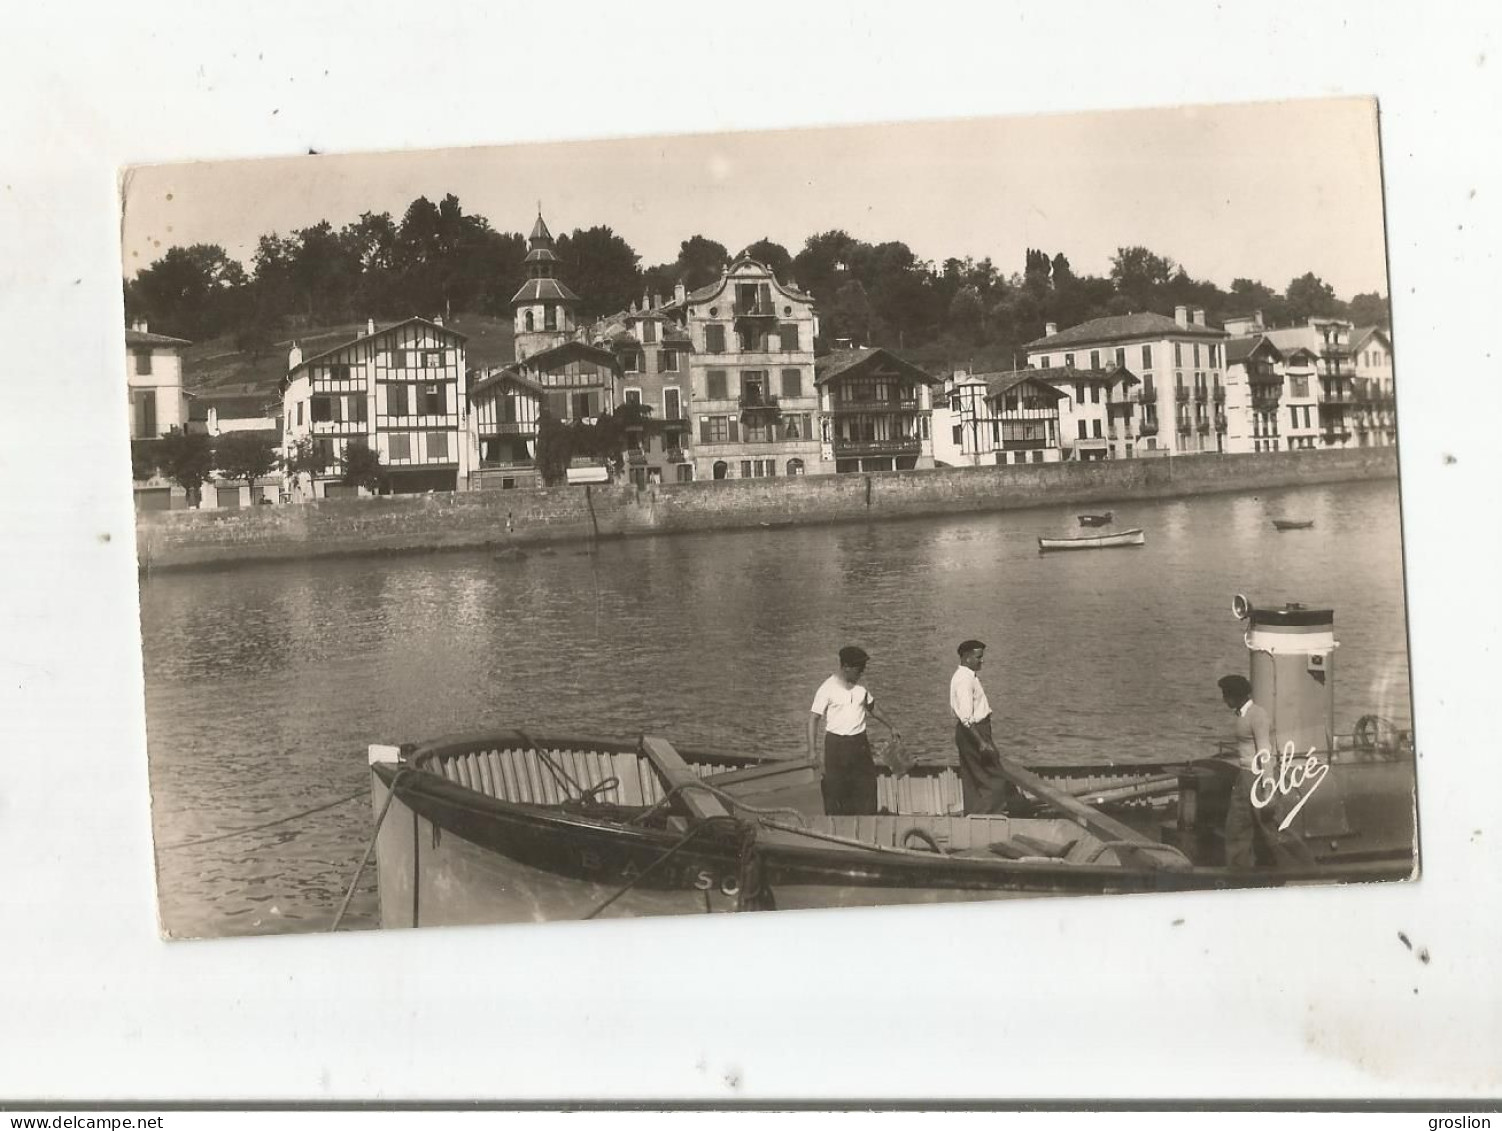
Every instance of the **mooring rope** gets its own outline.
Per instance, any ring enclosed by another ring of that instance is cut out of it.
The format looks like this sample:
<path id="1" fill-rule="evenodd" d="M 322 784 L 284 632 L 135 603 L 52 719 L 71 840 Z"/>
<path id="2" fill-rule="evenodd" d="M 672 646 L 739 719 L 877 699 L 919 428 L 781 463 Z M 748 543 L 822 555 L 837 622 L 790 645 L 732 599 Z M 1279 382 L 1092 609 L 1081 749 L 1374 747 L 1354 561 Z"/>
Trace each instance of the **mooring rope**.
<path id="1" fill-rule="evenodd" d="M 169 851 L 202 845 L 258 831 L 343 805 L 358 798 L 366 796 L 367 791 L 363 789 L 348 796 L 308 809 L 253 826 L 234 830 L 212 836 L 160 846 L 160 851 Z"/>
<path id="2" fill-rule="evenodd" d="M 398 792 L 397 787 L 406 775 L 415 771 L 412 767 L 402 766 L 394 775 L 385 800 L 376 820 L 372 834 L 328 932 L 332 933 L 337 931 L 352 900 L 362 874 L 375 848 L 383 822 Z"/>

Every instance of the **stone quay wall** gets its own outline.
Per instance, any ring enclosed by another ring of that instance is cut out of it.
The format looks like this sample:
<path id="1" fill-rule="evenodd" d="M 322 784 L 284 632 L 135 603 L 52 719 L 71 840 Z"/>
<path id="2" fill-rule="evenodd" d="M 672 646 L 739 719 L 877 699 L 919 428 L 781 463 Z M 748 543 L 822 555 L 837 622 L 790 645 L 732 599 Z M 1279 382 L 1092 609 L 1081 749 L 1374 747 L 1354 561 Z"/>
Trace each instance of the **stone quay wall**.
<path id="1" fill-rule="evenodd" d="M 137 515 L 138 559 L 143 570 L 222 566 L 281 560 L 487 547 L 521 550 L 547 544 L 762 526 L 806 525 L 1060 505 L 1106 506 L 1117 502 L 1396 477 L 1398 469 L 1395 447 L 998 466 L 634 486 L 617 484 L 338 499 L 241 509 L 152 513 Z"/>

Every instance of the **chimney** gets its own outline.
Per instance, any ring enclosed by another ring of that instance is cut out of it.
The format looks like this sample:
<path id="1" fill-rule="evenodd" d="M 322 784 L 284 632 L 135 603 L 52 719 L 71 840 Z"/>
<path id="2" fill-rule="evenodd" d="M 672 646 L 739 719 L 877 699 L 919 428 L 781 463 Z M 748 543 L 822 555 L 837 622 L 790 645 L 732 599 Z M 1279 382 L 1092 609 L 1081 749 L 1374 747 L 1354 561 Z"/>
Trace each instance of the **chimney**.
<path id="1" fill-rule="evenodd" d="M 1265 329 L 1264 319 L 1262 310 L 1257 310 L 1252 313 L 1253 326 L 1259 332 Z"/>
<path id="2" fill-rule="evenodd" d="M 1175 321 L 1178 326 L 1186 328 L 1189 324 L 1187 306 L 1181 305 L 1175 306 Z"/>
<path id="3" fill-rule="evenodd" d="M 1205 312 L 1203 308 L 1194 308 L 1193 313 L 1193 324 L 1197 326 L 1205 327 Z"/>
<path id="4" fill-rule="evenodd" d="M 652 307 L 654 310 L 660 308 L 663 304 L 661 294 L 655 291 L 652 295 Z"/>
<path id="5" fill-rule="evenodd" d="M 372 317 L 367 320 L 367 325 L 366 332 L 368 336 L 373 335 L 376 331 L 375 321 Z"/>
<path id="6" fill-rule="evenodd" d="M 686 302 L 686 286 L 681 282 L 677 282 L 674 287 L 674 302 L 680 304 Z"/>
<path id="7" fill-rule="evenodd" d="M 1045 326 L 1045 336 L 1050 337 L 1055 336 L 1058 332 L 1058 326 L 1056 322 L 1048 321 Z"/>
<path id="8" fill-rule="evenodd" d="M 444 319 L 442 315 L 435 315 L 433 319 L 434 326 L 443 327 L 444 323 Z"/>
<path id="9" fill-rule="evenodd" d="M 295 369 L 302 363 L 303 357 L 302 351 L 295 341 L 294 341 L 289 352 L 288 361 L 288 368 L 289 372 Z"/>

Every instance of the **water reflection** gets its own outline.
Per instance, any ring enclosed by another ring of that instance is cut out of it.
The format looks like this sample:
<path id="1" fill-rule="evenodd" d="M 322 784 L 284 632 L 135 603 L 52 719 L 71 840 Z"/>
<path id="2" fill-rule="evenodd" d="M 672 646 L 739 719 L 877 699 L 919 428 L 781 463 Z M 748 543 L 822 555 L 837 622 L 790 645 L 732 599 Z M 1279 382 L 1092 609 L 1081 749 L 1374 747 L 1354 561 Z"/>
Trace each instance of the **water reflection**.
<path id="1" fill-rule="evenodd" d="M 1117 527 L 1143 526 L 1149 539 L 1142 549 L 1039 555 L 1036 537 L 1079 531 L 1072 509 L 1059 508 L 817 528 L 784 528 L 601 544 L 593 554 L 571 546 L 505 561 L 484 553 L 333 561 L 148 578 L 141 590 L 153 807 L 158 844 L 171 844 L 254 824 L 366 788 L 364 746 L 494 725 L 567 733 L 665 733 L 680 742 L 799 755 L 813 689 L 832 671 L 839 646 L 856 642 L 872 655 L 867 682 L 917 751 L 948 752 L 947 687 L 958 641 L 972 635 L 989 643 L 985 675 L 1000 741 L 1024 760 L 1124 760 L 1200 755 L 1226 726 L 1213 679 L 1248 666 L 1228 599 L 1242 591 L 1264 606 L 1291 600 L 1334 607 L 1340 641 L 1336 709 L 1340 726 L 1372 712 L 1408 725 L 1408 683 L 1396 485 L 1388 482 L 1115 505 Z M 326 924 L 369 835 L 370 806 L 356 801 L 294 824 L 159 857 L 163 920 L 187 935 L 281 931 Z M 376 914 L 368 881 L 350 921 L 368 926 Z M 1314 517 L 1311 531 L 1274 532 L 1271 517 Z"/>

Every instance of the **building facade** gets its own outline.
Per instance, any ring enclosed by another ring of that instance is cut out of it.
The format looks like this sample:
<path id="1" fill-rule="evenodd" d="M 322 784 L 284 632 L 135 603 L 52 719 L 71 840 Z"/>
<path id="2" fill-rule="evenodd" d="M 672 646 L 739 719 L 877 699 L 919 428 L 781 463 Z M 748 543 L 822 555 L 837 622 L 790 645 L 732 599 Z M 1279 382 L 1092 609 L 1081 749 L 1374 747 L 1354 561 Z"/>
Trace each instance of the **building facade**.
<path id="1" fill-rule="evenodd" d="M 815 382 L 820 394 L 821 458 L 826 465 L 832 462 L 837 473 L 903 470 L 934 467 L 931 390 L 938 380 L 885 348 L 838 351 L 817 360 Z"/>
<path id="2" fill-rule="evenodd" d="M 1285 380 L 1283 355 L 1269 339 L 1259 333 L 1233 337 L 1226 342 L 1226 408 L 1228 424 L 1225 450 L 1232 453 L 1245 453 L 1286 450 L 1282 411 Z"/>
<path id="3" fill-rule="evenodd" d="M 536 461 L 544 387 L 509 366 L 475 375 L 469 391 L 470 486 L 475 489 L 506 489 L 539 486 L 540 476 Z"/>
<path id="4" fill-rule="evenodd" d="M 689 408 L 692 342 L 687 329 L 667 313 L 661 296 L 644 295 L 640 303 L 597 324 L 592 331 L 595 343 L 613 351 L 620 364 L 623 403 L 641 406 L 643 415 L 627 427 L 626 465 L 628 478 L 639 487 L 665 482 L 684 482 L 693 480 L 692 431 Z"/>
<path id="5" fill-rule="evenodd" d="M 692 461 L 695 479 L 749 478 L 833 472 L 833 460 L 825 456 L 818 429 L 819 397 L 816 385 L 814 344 L 818 326 L 812 298 L 777 280 L 769 267 L 743 256 L 729 266 L 718 281 L 666 305 L 664 311 L 684 329 L 691 353 L 689 407 L 693 422 Z"/>
<path id="6" fill-rule="evenodd" d="M 1229 336 L 1224 330 L 1206 325 L 1203 309 L 1178 306 L 1173 318 L 1150 312 L 1095 319 L 1061 331 L 1050 322 L 1043 337 L 1027 344 L 1028 367 L 1100 370 L 1112 365 L 1139 380 L 1132 393 L 1119 396 L 1120 403 L 1133 402 L 1132 410 L 1117 409 L 1117 438 L 1114 448 L 1107 435 L 1106 454 L 1125 454 L 1129 441 L 1133 457 L 1184 454 L 1223 450 L 1226 431 L 1223 347 Z M 1112 417 L 1107 411 L 1106 431 Z M 1076 421 L 1074 439 L 1079 440 Z"/>
<path id="7" fill-rule="evenodd" d="M 321 460 L 316 471 L 300 476 L 288 486 L 290 496 L 299 500 L 367 492 L 342 482 L 344 456 L 351 442 L 362 442 L 379 456 L 391 493 L 451 492 L 468 483 L 471 443 L 466 426 L 465 335 L 444 327 L 441 319 L 411 318 L 381 330 L 370 322 L 364 335 L 305 360 L 295 344 L 289 354 L 288 371 L 281 384 L 283 451 L 289 456 L 301 442 L 310 439 Z"/>
<path id="8" fill-rule="evenodd" d="M 182 350 L 191 343 L 183 339 L 149 332 L 147 322 L 139 321 L 125 329 L 127 380 L 127 397 L 133 470 L 135 503 L 139 511 L 181 509 L 189 505 L 186 492 L 160 476 L 151 458 L 152 443 L 171 430 L 188 431 L 190 416 L 190 398 L 183 386 Z"/>
<path id="9" fill-rule="evenodd" d="M 933 443 L 935 463 L 944 466 L 978 466 L 1054 462 L 1062 461 L 1060 406 L 1067 396 L 1052 384 L 1040 378 L 1036 370 L 1025 370 L 976 374 L 959 371 L 945 381 L 937 393 L 938 401 L 933 413 Z"/>
<path id="10" fill-rule="evenodd" d="M 189 430 L 206 434 L 217 442 L 222 436 L 255 435 L 273 452 L 280 452 L 282 445 L 282 413 L 274 392 L 252 384 L 201 389 L 191 396 Z M 282 472 L 275 468 L 252 483 L 226 479 L 218 466 L 201 492 L 200 509 L 229 509 L 282 501 L 284 494 Z"/>
<path id="11" fill-rule="evenodd" d="M 1396 411 L 1391 338 L 1381 327 L 1353 328 L 1351 340 L 1355 378 L 1356 405 L 1355 422 L 1358 446 L 1390 446 L 1396 443 Z"/>

